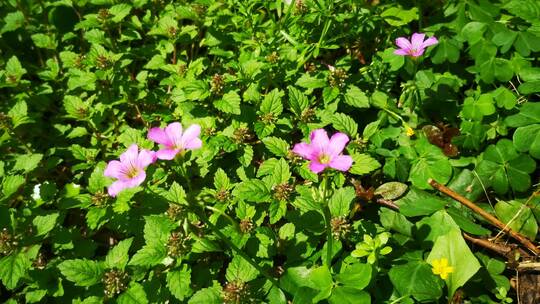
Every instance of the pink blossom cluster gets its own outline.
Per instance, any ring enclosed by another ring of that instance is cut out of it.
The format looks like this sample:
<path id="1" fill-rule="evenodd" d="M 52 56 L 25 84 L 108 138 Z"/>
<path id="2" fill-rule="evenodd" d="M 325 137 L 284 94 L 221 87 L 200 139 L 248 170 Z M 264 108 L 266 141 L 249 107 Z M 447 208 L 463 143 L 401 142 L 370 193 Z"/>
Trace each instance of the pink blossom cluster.
<path id="1" fill-rule="evenodd" d="M 108 192 L 110 196 L 114 197 L 122 190 L 138 186 L 143 183 L 146 177 L 145 168 L 159 159 L 164 160 L 172 160 L 180 153 L 186 150 L 193 150 L 202 147 L 202 142 L 199 137 L 201 129 L 198 124 L 193 124 L 184 131 L 180 123 L 175 122 L 162 129 L 157 127 L 149 129 L 147 138 L 163 147 L 156 152 L 143 149 L 139 151 L 138 145 L 132 144 L 125 152 L 120 155 L 120 160 L 114 160 L 109 162 L 104 172 L 105 176 L 117 179 L 108 188 Z"/>

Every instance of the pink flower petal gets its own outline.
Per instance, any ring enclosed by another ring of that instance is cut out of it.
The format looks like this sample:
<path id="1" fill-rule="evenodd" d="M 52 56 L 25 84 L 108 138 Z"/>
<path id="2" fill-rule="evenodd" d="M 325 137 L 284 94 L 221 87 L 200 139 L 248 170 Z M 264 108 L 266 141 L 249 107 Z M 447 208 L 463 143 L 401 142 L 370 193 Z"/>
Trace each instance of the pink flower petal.
<path id="1" fill-rule="evenodd" d="M 121 162 L 117 160 L 113 160 L 108 163 L 108 164 L 105 170 L 104 171 L 104 176 L 105 176 L 118 179 L 122 177 L 124 175 L 123 170 L 123 166 Z"/>
<path id="2" fill-rule="evenodd" d="M 422 55 L 423 55 L 423 54 L 425 50 L 426 49 L 422 48 L 420 49 L 419 49 L 411 53 L 410 56 L 414 57 L 418 57 Z"/>
<path id="3" fill-rule="evenodd" d="M 398 55 L 405 56 L 409 55 L 409 50 L 399 49 L 398 49 L 394 51 L 394 54 Z"/>
<path id="4" fill-rule="evenodd" d="M 116 197 L 116 195 L 124 189 L 126 188 L 126 182 L 122 181 L 117 181 L 113 183 L 108 187 L 108 194 L 112 197 Z"/>
<path id="5" fill-rule="evenodd" d="M 312 153 L 312 149 L 310 145 L 306 143 L 302 142 L 295 145 L 292 151 L 302 157 L 306 159 L 311 160 L 313 159 Z"/>
<path id="6" fill-rule="evenodd" d="M 320 163 L 316 160 L 312 160 L 309 165 L 309 169 L 313 172 L 317 174 L 323 171 L 328 165 L 322 164 Z"/>
<path id="7" fill-rule="evenodd" d="M 398 37 L 395 42 L 397 46 L 406 51 L 410 49 L 411 49 L 412 46 L 409 40 L 403 37 Z"/>
<path id="8" fill-rule="evenodd" d="M 125 188 L 132 188 L 138 186 L 143 183 L 146 177 L 146 172 L 141 170 L 138 175 L 127 181 L 124 181 L 125 185 Z"/>
<path id="9" fill-rule="evenodd" d="M 182 133 L 183 131 L 182 126 L 179 122 L 175 122 L 170 124 L 165 128 L 165 133 L 166 133 L 169 139 L 172 144 L 171 146 L 181 146 L 182 140 Z"/>
<path id="10" fill-rule="evenodd" d="M 193 124 L 185 130 L 186 131 L 182 134 L 181 143 L 181 147 L 185 149 L 196 149 L 201 147 L 202 145 L 202 141 L 197 137 L 200 135 L 201 129 L 200 125 L 196 124 Z"/>
<path id="11" fill-rule="evenodd" d="M 411 42 L 412 48 L 413 50 L 417 50 L 421 48 L 424 41 L 425 35 L 426 34 L 419 33 L 415 33 L 412 35 Z"/>
<path id="12" fill-rule="evenodd" d="M 170 160 L 174 159 L 179 152 L 179 150 L 175 149 L 171 149 L 165 148 L 156 152 L 156 155 L 158 159 L 165 160 Z"/>
<path id="13" fill-rule="evenodd" d="M 125 152 L 120 155 L 120 161 L 124 164 L 134 164 L 136 161 L 138 157 L 138 147 L 136 144 L 132 144 Z"/>
<path id="14" fill-rule="evenodd" d="M 329 144 L 326 150 L 330 155 L 332 157 L 334 157 L 338 155 L 342 152 L 349 140 L 348 136 L 344 133 L 338 132 L 333 135 L 330 139 Z"/>
<path id="15" fill-rule="evenodd" d="M 323 153 L 326 149 L 329 143 L 329 139 L 326 130 L 322 129 L 317 129 L 313 131 L 312 131 L 310 135 L 310 139 L 311 141 L 310 145 L 312 150 L 312 155 Z"/>
<path id="16" fill-rule="evenodd" d="M 353 161 L 351 156 L 345 155 L 339 155 L 341 156 L 334 157 L 329 164 L 330 167 L 340 171 L 345 171 L 349 170 L 352 165 Z"/>
<path id="17" fill-rule="evenodd" d="M 159 127 L 154 127 L 149 130 L 147 135 L 148 139 L 158 144 L 161 144 L 165 146 L 172 146 L 175 144 L 171 142 L 164 129 L 158 128 Z"/>
<path id="18" fill-rule="evenodd" d="M 423 42 L 422 47 L 423 48 L 425 48 L 429 46 L 434 45 L 438 43 L 438 41 L 436 37 L 431 37 L 429 38 Z"/>
<path id="19" fill-rule="evenodd" d="M 198 149 L 202 147 L 202 143 L 201 139 L 197 138 L 195 138 L 190 141 L 184 144 L 184 149 L 192 149 L 190 150 Z"/>
<path id="20" fill-rule="evenodd" d="M 155 162 L 156 158 L 155 151 L 143 150 L 141 151 L 140 151 L 137 162 L 137 166 L 142 169 L 146 168 L 150 164 Z"/>

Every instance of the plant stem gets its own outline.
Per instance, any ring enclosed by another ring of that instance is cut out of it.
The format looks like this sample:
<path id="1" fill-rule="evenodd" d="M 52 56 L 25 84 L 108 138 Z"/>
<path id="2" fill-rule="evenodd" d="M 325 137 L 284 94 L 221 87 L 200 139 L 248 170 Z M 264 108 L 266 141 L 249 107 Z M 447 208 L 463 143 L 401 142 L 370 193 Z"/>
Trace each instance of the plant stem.
<path id="1" fill-rule="evenodd" d="M 331 268 L 331 262 L 332 258 L 333 240 L 331 222 L 331 215 L 328 204 L 328 197 L 329 183 L 328 174 L 324 172 L 323 179 L 323 184 L 324 188 L 323 193 L 323 203 L 322 208 L 325 220 L 326 229 L 327 235 L 327 244 L 326 242 L 327 250 L 327 254 L 325 263 L 330 270 Z"/>

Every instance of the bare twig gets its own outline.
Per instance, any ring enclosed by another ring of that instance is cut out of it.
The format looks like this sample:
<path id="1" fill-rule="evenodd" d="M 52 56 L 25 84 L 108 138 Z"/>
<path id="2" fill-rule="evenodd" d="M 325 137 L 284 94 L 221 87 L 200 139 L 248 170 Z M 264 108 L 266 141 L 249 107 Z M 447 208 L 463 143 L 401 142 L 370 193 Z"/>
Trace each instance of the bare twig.
<path id="1" fill-rule="evenodd" d="M 485 219 L 490 223 L 503 231 L 507 233 L 536 255 L 540 255 L 540 249 L 528 239 L 524 236 L 517 232 L 513 230 L 498 219 L 475 204 L 463 196 L 430 178 L 427 182 L 434 188 L 457 201 L 469 208 L 481 216 Z"/>

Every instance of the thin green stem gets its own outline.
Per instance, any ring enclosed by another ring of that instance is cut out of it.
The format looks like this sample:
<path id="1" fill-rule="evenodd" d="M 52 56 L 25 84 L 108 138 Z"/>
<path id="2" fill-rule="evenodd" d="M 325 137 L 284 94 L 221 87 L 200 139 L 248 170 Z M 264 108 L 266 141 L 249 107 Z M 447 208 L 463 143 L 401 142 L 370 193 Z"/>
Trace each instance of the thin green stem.
<path id="1" fill-rule="evenodd" d="M 324 188 L 323 193 L 323 203 L 322 207 L 325 220 L 326 229 L 327 235 L 327 242 L 326 244 L 327 248 L 326 259 L 325 263 L 330 270 L 331 268 L 332 262 L 333 244 L 333 239 L 331 223 L 331 215 L 328 204 L 328 197 L 329 199 L 328 191 L 330 187 L 329 183 L 328 174 L 325 172 L 323 176 L 323 184 Z"/>

